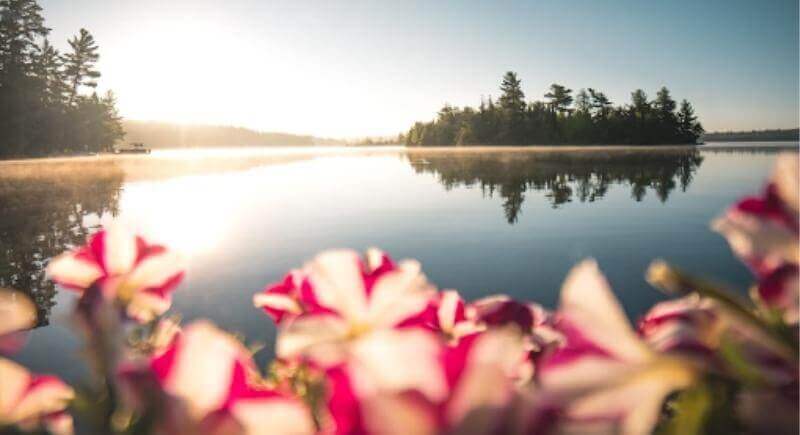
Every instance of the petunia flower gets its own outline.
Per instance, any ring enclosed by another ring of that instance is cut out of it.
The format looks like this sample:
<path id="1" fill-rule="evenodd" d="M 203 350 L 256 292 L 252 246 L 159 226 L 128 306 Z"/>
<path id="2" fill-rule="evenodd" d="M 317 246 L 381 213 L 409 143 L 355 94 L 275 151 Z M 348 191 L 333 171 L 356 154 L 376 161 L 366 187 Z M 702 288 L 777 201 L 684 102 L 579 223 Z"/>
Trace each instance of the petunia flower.
<path id="1" fill-rule="evenodd" d="M 24 343 L 26 332 L 36 326 L 37 316 L 37 311 L 34 302 L 26 295 L 20 292 L 7 289 L 0 288 L 0 354 L 9 354 L 14 352 L 20 348 Z"/>
<path id="2" fill-rule="evenodd" d="M 328 395 L 327 401 L 331 425 L 328 431 L 338 434 L 362 433 L 371 434 L 502 433 L 509 422 L 505 421 L 516 393 L 514 378 L 517 364 L 524 358 L 525 351 L 519 330 L 501 329 L 468 335 L 454 346 L 446 345 L 434 331 L 414 328 L 402 330 L 384 330 L 360 341 L 345 363 L 327 369 Z"/>
<path id="3" fill-rule="evenodd" d="M 638 322 L 638 330 L 642 337 L 655 349 L 661 352 L 674 352 L 696 356 L 703 359 L 717 349 L 721 335 L 728 323 L 711 299 L 701 298 L 697 295 L 690 295 L 685 297 L 659 303 L 653 306 Z"/>
<path id="4" fill-rule="evenodd" d="M 734 253 L 750 267 L 760 282 L 753 297 L 765 306 L 779 311 L 787 323 L 796 324 L 800 319 L 800 289 L 798 285 L 798 263 L 800 259 L 800 248 L 798 228 L 799 194 L 800 173 L 796 156 L 786 156 L 778 159 L 772 179 L 761 196 L 748 197 L 740 201 L 712 223 L 713 228 L 726 237 Z"/>
<path id="5" fill-rule="evenodd" d="M 148 322 L 168 310 L 171 304 L 171 293 L 180 282 L 184 274 L 180 258 L 162 246 L 150 244 L 144 239 L 131 233 L 119 224 L 113 224 L 93 235 L 87 245 L 74 251 L 65 253 L 52 260 L 47 267 L 48 276 L 62 286 L 85 294 L 88 289 L 95 289 L 100 292 L 105 300 L 115 300 L 123 305 L 128 316 L 141 322 Z"/>
<path id="6" fill-rule="evenodd" d="M 161 421 L 161 429 L 168 433 L 233 434 L 288 434 L 297 435 L 314 433 L 314 424 L 310 412 L 299 400 L 269 388 L 261 380 L 250 352 L 232 336 L 218 329 L 208 321 L 196 321 L 177 334 L 170 345 L 154 356 L 149 363 L 149 371 L 162 391 L 176 403 L 164 411 L 166 421 Z M 122 372 L 122 377 L 130 382 L 135 381 L 140 373 L 129 369 Z"/>
<path id="7" fill-rule="evenodd" d="M 566 338 L 565 345 L 537 364 L 537 376 L 543 395 L 554 399 L 548 406 L 557 408 L 567 424 L 579 427 L 584 432 L 611 430 L 615 433 L 636 434 L 650 433 L 659 418 L 663 401 L 669 393 L 688 387 L 695 381 L 696 376 L 694 367 L 682 359 L 659 354 L 639 338 L 629 324 L 621 306 L 611 291 L 608 284 L 593 261 L 585 261 L 574 268 L 568 276 L 562 289 L 557 326 Z"/>
<path id="8" fill-rule="evenodd" d="M 382 252 L 373 249 L 368 251 L 364 262 L 355 251 L 330 251 L 320 254 L 305 267 L 298 277 L 287 278 L 283 285 L 273 286 L 254 298 L 256 305 L 272 313 L 281 327 L 277 341 L 276 352 L 280 358 L 304 356 L 322 365 L 336 364 L 344 358 L 345 345 L 378 330 L 412 326 L 419 321 L 435 292 L 422 274 L 418 263 L 409 259 L 396 264 Z"/>
<path id="9" fill-rule="evenodd" d="M 5 426 L 15 426 L 23 430 L 35 430 L 43 427 L 55 434 L 67 434 L 72 433 L 72 420 L 64 411 L 74 396 L 73 390 L 59 379 L 51 376 L 40 376 L 34 375 L 18 364 L 6 359 L 0 358 L 0 429 Z"/>

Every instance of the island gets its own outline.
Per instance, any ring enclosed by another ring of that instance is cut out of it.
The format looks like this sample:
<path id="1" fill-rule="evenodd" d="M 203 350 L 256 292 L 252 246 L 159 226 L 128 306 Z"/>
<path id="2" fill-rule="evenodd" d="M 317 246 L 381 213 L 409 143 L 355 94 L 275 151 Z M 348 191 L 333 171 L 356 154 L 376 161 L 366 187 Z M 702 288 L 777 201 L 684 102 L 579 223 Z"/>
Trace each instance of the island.
<path id="1" fill-rule="evenodd" d="M 632 145 L 695 144 L 704 131 L 691 104 L 685 99 L 678 105 L 666 87 L 660 88 L 652 102 L 641 88 L 632 92 L 630 105 L 615 106 L 604 93 L 592 88 L 581 89 L 573 95 L 573 90 L 559 84 L 552 84 L 544 96 L 546 101 L 527 102 L 516 72 L 508 71 L 502 79 L 500 97 L 495 102 L 491 97 L 482 99 L 478 108 L 468 107 L 459 108 L 446 103 L 432 122 L 416 122 L 402 138 L 405 145 L 414 146 L 518 145 L 592 145 L 609 144 Z"/>

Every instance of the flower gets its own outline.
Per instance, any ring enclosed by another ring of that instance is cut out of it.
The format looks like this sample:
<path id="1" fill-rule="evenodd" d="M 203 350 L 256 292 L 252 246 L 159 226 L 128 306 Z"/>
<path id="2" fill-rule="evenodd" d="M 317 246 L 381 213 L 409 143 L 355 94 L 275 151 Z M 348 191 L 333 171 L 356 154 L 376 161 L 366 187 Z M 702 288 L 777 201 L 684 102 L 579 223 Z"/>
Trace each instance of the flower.
<path id="1" fill-rule="evenodd" d="M 13 290 L 0 288 L 0 353 L 10 354 L 19 349 L 24 343 L 24 336 L 26 331 L 36 326 L 37 316 L 37 311 L 34 302 L 26 295 Z"/>
<path id="2" fill-rule="evenodd" d="M 266 291 L 253 297 L 255 304 L 271 314 L 281 327 L 275 351 L 280 358 L 304 356 L 324 366 L 339 363 L 344 357 L 345 345 L 378 330 L 411 326 L 423 323 L 422 316 L 435 292 L 420 271 L 419 263 L 409 260 L 395 264 L 385 253 L 372 249 L 367 252 L 365 263 L 354 251 L 328 251 L 320 254 L 300 271 L 292 273 L 280 284 L 268 287 Z"/>
<path id="3" fill-rule="evenodd" d="M 168 310 L 171 304 L 171 293 L 180 282 L 184 274 L 179 257 L 162 246 L 150 244 L 144 239 L 129 232 L 119 224 L 112 224 L 92 236 L 87 245 L 74 251 L 65 253 L 52 260 L 47 267 L 47 274 L 61 286 L 78 291 L 85 294 L 88 289 L 97 289 L 106 300 L 115 300 L 122 303 L 128 316 L 141 322 L 148 322 Z"/>
<path id="4" fill-rule="evenodd" d="M 659 354 L 642 341 L 631 328 L 622 309 L 594 261 L 589 260 L 579 264 L 570 272 L 563 286 L 556 325 L 566 338 L 564 346 L 540 361 L 537 367 L 537 377 L 542 390 L 539 394 L 551 399 L 550 403 L 539 403 L 540 408 L 548 409 L 557 408 L 568 424 L 578 425 L 581 431 L 589 432 L 612 428 L 623 434 L 641 434 L 650 432 L 659 418 L 663 401 L 669 393 L 688 387 L 695 381 L 696 376 L 694 367 L 682 359 Z"/>
<path id="5" fill-rule="evenodd" d="M 261 379 L 251 355 L 235 338 L 221 331 L 208 321 L 196 321 L 177 334 L 171 344 L 155 355 L 149 362 L 147 371 L 153 375 L 157 383 L 166 395 L 175 401 L 166 422 L 162 422 L 166 431 L 172 433 L 207 433 L 276 434 L 308 434 L 314 432 L 314 424 L 309 411 L 299 400 L 267 387 Z M 129 369 L 122 373 L 123 378 L 135 381 L 137 372 Z"/>
<path id="6" fill-rule="evenodd" d="M 506 328 L 467 335 L 454 346 L 446 345 L 435 332 L 419 328 L 401 330 L 383 330 L 359 341 L 347 361 L 327 370 L 328 388 L 329 392 L 327 400 L 331 423 L 330 432 L 338 434 L 395 434 L 478 433 L 501 433 L 508 423 L 506 418 L 516 393 L 514 378 L 517 366 L 525 357 L 524 343 L 518 331 Z"/>
<path id="7" fill-rule="evenodd" d="M 777 310 L 788 324 L 796 324 L 800 319 L 800 288 L 798 284 L 798 263 L 800 259 L 800 247 L 798 229 L 799 194 L 800 172 L 796 155 L 779 158 L 771 180 L 761 196 L 748 197 L 740 201 L 712 223 L 712 228 L 726 237 L 734 253 L 748 265 L 759 280 L 759 284 L 753 297 L 765 306 Z"/>
<path id="8" fill-rule="evenodd" d="M 638 323 L 638 329 L 642 337 L 655 349 L 661 352 L 677 352 L 704 358 L 717 349 L 721 334 L 727 325 L 722 314 L 711 300 L 694 294 L 682 298 L 658 303 L 649 310 Z"/>
<path id="9" fill-rule="evenodd" d="M 0 358 L 0 428 L 7 425 L 13 425 L 25 430 L 34 430 L 40 427 L 45 427 L 52 433 L 63 434 L 72 433 L 72 420 L 64 411 L 74 396 L 73 390 L 59 379 L 51 376 L 38 376 L 31 373 L 23 367 L 9 360 Z"/>

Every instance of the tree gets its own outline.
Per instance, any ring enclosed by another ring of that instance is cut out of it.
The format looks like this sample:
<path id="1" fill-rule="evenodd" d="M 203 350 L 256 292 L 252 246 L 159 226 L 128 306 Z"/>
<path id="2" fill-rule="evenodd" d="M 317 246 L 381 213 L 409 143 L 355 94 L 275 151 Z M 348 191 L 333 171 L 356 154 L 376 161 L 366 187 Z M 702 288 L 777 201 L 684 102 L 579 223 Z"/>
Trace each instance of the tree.
<path id="1" fill-rule="evenodd" d="M 37 104 L 38 99 L 36 82 L 30 73 L 32 58 L 37 48 L 38 39 L 46 37 L 50 30 L 45 27 L 41 7 L 33 0 L 0 0 L 0 155 L 22 155 L 29 151 L 30 143 L 30 135 L 37 125 L 31 116 Z"/>
<path id="2" fill-rule="evenodd" d="M 66 80 L 69 85 L 68 102 L 70 106 L 74 104 L 80 87 L 84 86 L 96 89 L 97 85 L 96 79 L 102 75 L 95 69 L 95 65 L 99 59 L 98 48 L 92 35 L 85 29 L 80 29 L 79 35 L 75 36 L 68 42 L 72 51 L 64 56 L 64 72 Z"/>
<path id="3" fill-rule="evenodd" d="M 610 112 L 613 105 L 603 92 L 599 92 L 592 88 L 588 88 L 592 103 L 592 107 L 595 112 L 595 116 L 602 119 L 606 118 Z"/>
<path id="4" fill-rule="evenodd" d="M 688 101 L 684 99 L 681 102 L 679 111 L 677 116 L 679 132 L 683 141 L 687 143 L 696 143 L 697 140 L 704 131 L 702 126 L 698 121 L 692 106 Z"/>
<path id="5" fill-rule="evenodd" d="M 523 112 L 526 106 L 525 96 L 521 88 L 521 80 L 519 80 L 516 73 L 509 70 L 504 76 L 500 88 L 502 93 L 499 102 L 501 108 L 511 113 L 519 114 Z"/>
<path id="6" fill-rule="evenodd" d="M 101 98 L 94 94 L 88 97 L 81 94 L 82 87 L 95 88 L 100 75 L 95 66 L 99 58 L 98 47 L 90 33 L 84 29 L 68 41 L 71 51 L 62 56 L 47 40 L 49 30 L 45 25 L 42 9 L 35 0 L 0 0 L 0 157 L 19 156 L 39 156 L 67 151 L 96 151 L 107 150 L 124 135 L 114 96 L 110 93 Z"/>
<path id="7" fill-rule="evenodd" d="M 656 144 L 693 143 L 702 131 L 690 106 L 684 108 L 682 119 L 685 125 L 680 127 L 674 110 L 675 103 L 666 87 L 661 87 L 654 102 L 648 101 L 647 94 L 640 88 L 631 94 L 631 105 L 615 106 L 604 93 L 592 88 L 580 89 L 573 98 L 571 90 L 559 84 L 553 84 L 545 96 L 549 101 L 535 101 L 525 105 L 521 81 L 515 73 L 509 72 L 504 75 L 501 87 L 503 93 L 498 104 L 482 97 L 477 110 L 470 107 L 459 108 L 445 104 L 433 122 L 415 124 L 404 137 L 409 145 L 468 145 L 599 144 L 606 143 L 639 145 Z"/>
<path id="8" fill-rule="evenodd" d="M 651 108 L 648 99 L 647 95 L 642 89 L 637 89 L 631 93 L 632 110 L 635 115 L 640 118 L 643 118 Z"/>
<path id="9" fill-rule="evenodd" d="M 660 116 L 666 117 L 672 114 L 676 108 L 676 102 L 671 98 L 669 90 L 665 87 L 662 86 L 657 93 L 656 99 L 653 103 L 654 108 L 659 112 Z"/>
<path id="10" fill-rule="evenodd" d="M 552 84 L 550 87 L 550 91 L 543 96 L 551 101 L 549 101 L 549 105 L 553 111 L 562 114 L 569 111 L 569 107 L 573 101 L 573 97 L 571 96 L 572 90 L 558 84 Z"/>
<path id="11" fill-rule="evenodd" d="M 575 97 L 575 106 L 576 112 L 581 113 L 589 114 L 591 110 L 592 106 L 591 99 L 589 94 L 586 89 L 581 88 L 578 92 Z"/>

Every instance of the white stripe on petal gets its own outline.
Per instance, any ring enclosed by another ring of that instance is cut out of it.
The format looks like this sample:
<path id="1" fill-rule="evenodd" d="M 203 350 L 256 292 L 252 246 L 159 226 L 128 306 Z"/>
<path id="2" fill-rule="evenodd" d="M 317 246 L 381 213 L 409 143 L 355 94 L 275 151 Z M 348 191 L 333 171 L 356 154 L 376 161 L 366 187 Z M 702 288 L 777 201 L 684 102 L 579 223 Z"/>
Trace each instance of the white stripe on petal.
<path id="1" fill-rule="evenodd" d="M 232 406 L 231 411 L 238 423 L 242 425 L 246 435 L 305 435 L 314 433 L 314 422 L 308 409 L 299 402 L 284 398 L 256 399 L 237 400 Z"/>
<path id="2" fill-rule="evenodd" d="M 47 267 L 47 275 L 52 279 L 62 284 L 85 289 L 92 285 L 95 281 L 103 275 L 101 268 L 96 264 L 78 258 L 71 252 L 67 252 L 58 256 L 50 261 Z"/>
<path id="3" fill-rule="evenodd" d="M 302 355 L 308 356 L 323 365 L 330 365 L 339 363 L 345 356 L 342 342 L 347 338 L 349 332 L 349 325 L 342 319 L 333 315 L 315 315 L 295 319 L 279 332 L 276 343 L 276 353 L 278 357 L 287 358 Z"/>
<path id="4" fill-rule="evenodd" d="M 255 307 L 260 308 L 270 308 L 275 310 L 284 311 L 293 314 L 301 314 L 301 307 L 295 299 L 286 295 L 274 293 L 263 293 L 258 293 L 253 296 L 253 302 Z"/>
<path id="5" fill-rule="evenodd" d="M 778 157 L 772 179 L 776 186 L 779 194 L 782 200 L 785 204 L 796 216 L 800 210 L 800 165 L 796 154 L 789 155 Z"/>
<path id="6" fill-rule="evenodd" d="M 31 299 L 23 293 L 4 289 L 0 289 L 0 337 L 9 333 L 31 329 L 36 325 L 37 315 L 36 307 Z"/>
<path id="7" fill-rule="evenodd" d="M 460 298 L 457 292 L 452 290 L 450 291 L 444 291 L 442 294 L 439 308 L 437 312 L 438 321 L 441 329 L 445 332 L 448 333 L 452 332 L 455 325 L 455 318 Z"/>
<path id="8" fill-rule="evenodd" d="M 615 356 L 630 361 L 641 361 L 650 357 L 650 351 L 639 339 L 631 327 L 623 310 L 597 265 L 593 260 L 587 260 L 574 267 L 567 276 L 561 292 L 560 312 L 587 338 Z"/>
<path id="9" fill-rule="evenodd" d="M 147 257 L 139 263 L 126 279 L 125 285 L 139 290 L 163 285 L 167 280 L 179 273 L 184 269 L 184 262 L 181 256 L 176 253 L 169 251 Z"/>
<path id="10" fill-rule="evenodd" d="M 427 331 L 413 328 L 403 330 L 391 329 L 381 330 L 365 336 L 352 344 L 349 370 L 353 380 L 353 385 L 359 396 L 415 390 L 420 392 L 433 401 L 443 400 L 447 393 L 447 386 L 445 376 L 441 366 L 441 348 L 436 336 Z"/>
<path id="11" fill-rule="evenodd" d="M 104 243 L 103 249 L 104 265 L 107 273 L 111 275 L 128 273 L 131 270 L 135 262 L 137 255 L 137 245 L 135 235 L 120 223 L 113 223 L 105 228 Z"/>
<path id="12" fill-rule="evenodd" d="M 428 285 L 424 277 L 414 268 L 408 270 L 400 269 L 382 275 L 374 284 L 369 302 L 368 322 L 375 327 L 391 327 L 408 318 L 424 310 L 436 292 Z"/>
<path id="13" fill-rule="evenodd" d="M 796 263 L 800 262 L 800 251 L 798 247 L 797 235 L 791 230 L 781 224 L 746 213 L 735 210 L 731 210 L 722 217 L 712 221 L 712 229 L 723 235 L 736 255 L 746 261 L 758 259 L 768 268 L 774 268 L 785 262 Z"/>
<path id="14" fill-rule="evenodd" d="M 170 393 L 185 400 L 193 417 L 197 418 L 220 407 L 227 397 L 236 360 L 247 354 L 245 348 L 230 335 L 218 329 L 208 321 L 197 321 L 185 328 L 179 341 L 174 363 L 166 378 L 165 387 Z"/>
<path id="15" fill-rule="evenodd" d="M 365 317 L 367 306 L 367 297 L 360 269 L 360 258 L 356 252 L 348 250 L 322 252 L 308 265 L 309 275 L 313 288 L 314 293 L 320 304 L 333 310 L 345 317 L 354 321 L 359 321 Z"/>
<path id="16" fill-rule="evenodd" d="M 29 372 L 23 367 L 7 359 L 0 358 L 0 379 L 3 379 L 0 383 L 0 422 L 11 421 L 11 414 L 22 396 L 31 379 Z"/>

